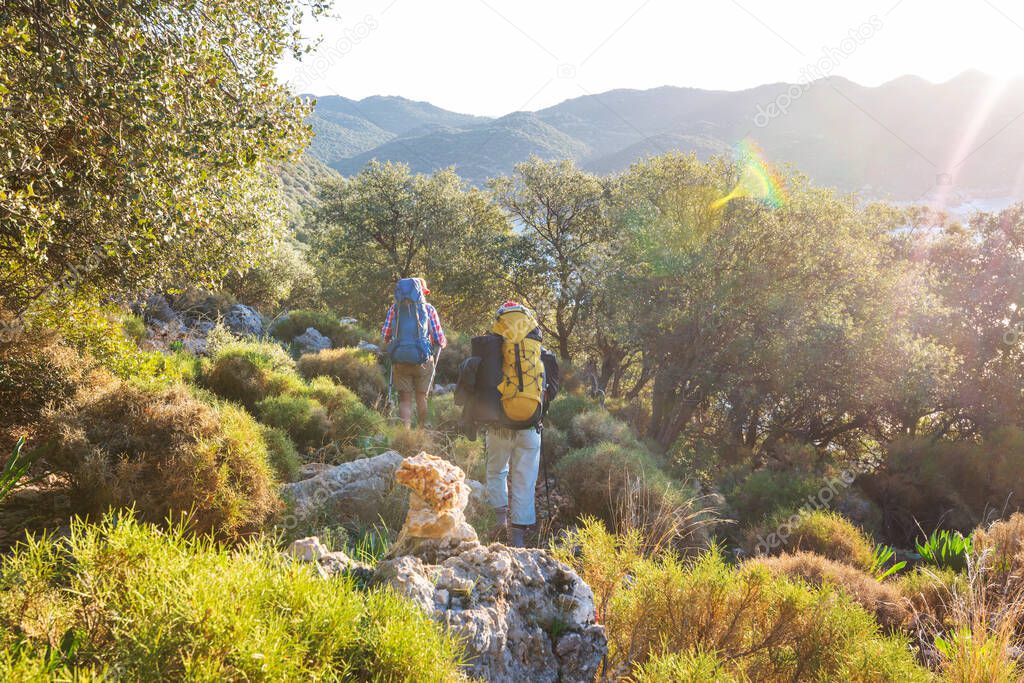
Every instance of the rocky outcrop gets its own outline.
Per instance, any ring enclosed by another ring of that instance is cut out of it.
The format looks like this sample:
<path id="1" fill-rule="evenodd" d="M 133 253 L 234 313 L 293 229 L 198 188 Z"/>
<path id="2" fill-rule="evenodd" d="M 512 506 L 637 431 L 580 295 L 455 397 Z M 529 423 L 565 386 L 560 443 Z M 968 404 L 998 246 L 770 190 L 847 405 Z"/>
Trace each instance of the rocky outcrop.
<path id="1" fill-rule="evenodd" d="M 461 469 L 444 459 L 422 452 L 416 456 L 405 459 L 396 472 L 396 481 L 411 490 L 407 516 L 400 535 L 400 539 L 445 539 L 458 542 L 477 540 L 477 534 L 466 520 L 464 512 L 469 500 L 471 490 Z"/>
<path id="2" fill-rule="evenodd" d="M 395 489 L 395 474 L 404 459 L 396 451 L 389 451 L 380 455 L 324 468 L 309 478 L 298 482 L 283 485 L 281 489 L 282 495 L 291 505 L 292 515 L 299 520 L 316 516 L 329 519 L 335 524 L 375 524 L 381 517 L 394 518 L 397 514 L 404 514 L 406 499 L 404 489 Z"/>
<path id="3" fill-rule="evenodd" d="M 409 514 L 390 558 L 376 566 L 373 582 L 387 585 L 413 600 L 462 641 L 467 653 L 466 673 L 473 678 L 496 682 L 531 681 L 592 682 L 607 647 L 603 628 L 595 623 L 594 593 L 573 570 L 539 549 L 514 549 L 498 544 L 482 546 L 463 515 L 471 495 L 462 470 L 441 458 L 422 453 L 403 462 L 395 475 L 398 482 L 411 489 Z"/>
<path id="4" fill-rule="evenodd" d="M 331 340 L 316 329 L 317 328 L 309 327 L 301 334 L 294 338 L 292 342 L 295 346 L 299 354 L 316 353 L 331 348 L 332 344 Z"/>
<path id="5" fill-rule="evenodd" d="M 575 572 L 540 549 L 514 549 L 498 544 L 486 546 L 466 541 L 446 550 L 440 542 L 434 546 L 435 556 L 428 561 L 406 554 L 380 563 L 374 573 L 374 583 L 389 585 L 421 606 L 463 642 L 467 654 L 466 673 L 473 678 L 500 683 L 522 681 L 591 683 L 607 647 L 603 627 L 596 624 L 593 592 Z"/>
<path id="6" fill-rule="evenodd" d="M 233 333 L 240 336 L 251 336 L 258 337 L 264 334 L 264 326 L 262 318 L 254 308 L 240 304 L 234 304 L 225 314 L 223 320 L 226 327 Z"/>

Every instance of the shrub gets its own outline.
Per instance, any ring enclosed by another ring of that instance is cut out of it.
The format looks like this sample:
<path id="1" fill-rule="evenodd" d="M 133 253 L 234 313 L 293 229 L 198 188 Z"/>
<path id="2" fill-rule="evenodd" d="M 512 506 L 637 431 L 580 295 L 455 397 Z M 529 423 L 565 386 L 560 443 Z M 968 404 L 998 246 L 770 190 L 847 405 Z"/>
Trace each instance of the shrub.
<path id="1" fill-rule="evenodd" d="M 602 408 L 596 408 L 576 415 L 570 422 L 569 435 L 570 444 L 576 448 L 580 448 L 594 445 L 605 442 L 626 446 L 636 445 L 637 441 L 630 427 L 625 423 L 619 420 Z"/>
<path id="2" fill-rule="evenodd" d="M 657 498 L 668 494 L 668 480 L 661 472 L 650 453 L 638 448 L 627 448 L 616 444 L 602 443 L 592 447 L 572 451 L 559 462 L 557 468 L 559 479 L 574 503 L 574 512 L 579 515 L 590 515 L 610 524 L 614 521 L 619 495 L 627 489 L 631 480 L 642 479 Z"/>
<path id="3" fill-rule="evenodd" d="M 334 347 L 353 347 L 358 345 L 360 341 L 368 341 L 376 339 L 377 335 L 372 334 L 354 325 L 341 323 L 336 316 L 328 313 L 306 310 L 294 310 L 273 324 L 270 330 L 271 335 L 288 344 L 310 327 L 317 329 L 320 333 L 330 338 Z"/>
<path id="4" fill-rule="evenodd" d="M 331 429 L 331 425 L 327 412 L 319 402 L 306 396 L 292 395 L 269 396 L 255 405 L 255 412 L 261 422 L 286 432 L 300 448 L 318 448 L 326 442 Z"/>
<path id="5" fill-rule="evenodd" d="M 276 428 L 264 426 L 262 430 L 263 439 L 267 449 L 269 461 L 281 480 L 287 482 L 296 480 L 301 463 L 301 459 L 295 445 L 285 431 Z"/>
<path id="6" fill-rule="evenodd" d="M 568 433 L 570 429 L 572 419 L 577 415 L 597 407 L 595 402 L 582 396 L 563 392 L 551 403 L 545 418 L 545 426 L 554 426 Z"/>
<path id="7" fill-rule="evenodd" d="M 654 560 L 639 557 L 639 533 L 613 537 L 598 523 L 590 519 L 554 550 L 559 559 L 571 565 L 594 590 L 597 613 L 607 632 L 609 648 L 602 675 L 612 679 L 635 674 L 654 657 L 693 653 L 701 648 L 725 664 L 727 673 L 742 680 L 771 681 L 815 680 L 885 681 L 930 681 L 929 672 L 917 665 L 903 637 L 883 635 L 873 617 L 848 597 L 829 586 L 814 587 L 779 576 L 756 564 L 732 568 L 715 549 L 685 563 L 669 552 Z"/>
<path id="8" fill-rule="evenodd" d="M 694 683 L 712 682 L 717 683 L 741 683 L 742 679 L 731 674 L 727 663 L 712 653 L 708 653 L 698 649 L 656 656 L 639 667 L 633 679 L 638 683 L 677 683 L 681 682 Z"/>
<path id="9" fill-rule="evenodd" d="M 330 424 L 329 438 L 343 446 L 352 444 L 362 437 L 374 436 L 383 430 L 383 420 L 379 414 L 362 403 L 353 392 L 325 377 L 321 377 L 311 381 L 306 393 L 326 409 Z"/>
<path id="10" fill-rule="evenodd" d="M 51 414 L 42 432 L 49 435 L 44 457 L 51 469 L 69 475 L 75 498 L 82 512 L 99 513 L 110 507 L 135 507 L 141 519 L 158 523 L 165 521 L 169 514 L 191 511 L 197 532 L 215 531 L 231 536 L 256 530 L 280 505 L 260 427 L 244 410 L 227 403 L 210 405 L 201 401 L 182 385 L 165 387 L 114 381 L 81 391 L 73 404 Z"/>
<path id="11" fill-rule="evenodd" d="M 638 531 L 644 552 L 653 553 L 669 546 L 681 551 L 704 546 L 708 542 L 706 530 L 717 521 L 711 511 L 702 509 L 701 501 L 673 485 L 661 471 L 650 454 L 638 448 L 629 449 L 613 444 L 601 444 L 593 448 L 573 451 L 558 464 L 557 471 L 565 492 L 573 503 L 571 512 L 577 515 L 596 517 L 618 532 Z"/>
<path id="12" fill-rule="evenodd" d="M 808 498 L 818 493 L 822 486 L 822 480 L 795 472 L 769 469 L 760 469 L 743 478 L 726 493 L 726 497 L 736 513 L 739 522 L 744 525 L 757 525 L 770 517 L 784 512 L 788 514 L 804 505 Z"/>
<path id="13" fill-rule="evenodd" d="M 31 335 L 0 349 L 0 428 L 9 428 L 22 433 L 29 430 L 39 420 L 43 408 L 49 404 L 60 406 L 69 401 L 84 383 L 112 381 L 105 371 L 90 371 L 90 366 L 96 366 L 58 339 L 54 332 L 34 331 Z M 5 451 L 11 444 L 1 444 Z"/>
<path id="14" fill-rule="evenodd" d="M 58 332 L 65 343 L 77 350 L 82 355 L 90 357 L 121 378 L 143 377 L 152 378 L 161 375 L 163 366 L 163 358 L 160 353 L 142 351 L 135 340 L 126 334 L 125 321 L 126 312 L 119 307 L 99 304 L 91 301 L 71 301 L 58 310 L 46 308 L 39 310 L 34 317 L 34 325 L 47 327 Z"/>
<path id="15" fill-rule="evenodd" d="M 1024 427 L 1006 426 L 994 430 L 982 440 L 937 440 L 929 436 L 914 439 L 906 438 L 889 444 L 884 466 L 858 480 L 858 485 L 882 510 L 888 522 L 893 540 L 909 544 L 916 539 L 921 528 L 949 528 L 966 532 L 982 523 L 992 509 L 1012 512 L 1021 508 L 1020 482 L 1024 480 Z"/>
<path id="16" fill-rule="evenodd" d="M 778 554 L 805 551 L 866 571 L 872 567 L 874 546 L 870 538 L 859 528 L 840 514 L 825 510 L 800 512 L 788 518 L 777 516 L 767 525 L 749 533 L 745 550 L 750 553 Z"/>
<path id="17" fill-rule="evenodd" d="M 268 397 L 286 393 L 299 393 L 304 389 L 301 380 L 294 372 L 294 363 L 284 350 L 275 344 L 264 342 L 233 342 L 218 348 L 204 369 L 201 384 L 219 396 L 239 403 L 251 409 L 260 401 Z"/>
<path id="18" fill-rule="evenodd" d="M 569 440 L 565 432 L 555 426 L 551 426 L 545 425 L 542 434 L 542 456 L 552 465 L 556 464 L 570 451 Z"/>
<path id="19" fill-rule="evenodd" d="M 49 668 L 67 671 L 66 680 L 85 680 L 87 672 L 116 671 L 116 677 L 131 680 L 241 681 L 246 680 L 409 680 L 443 682 L 459 680 L 457 644 L 422 612 L 389 591 L 359 591 L 348 578 L 323 579 L 307 565 L 291 561 L 266 542 L 250 542 L 234 550 L 188 534 L 179 526 L 165 533 L 123 515 L 92 526 L 76 521 L 68 539 L 31 541 L 0 561 L 0 653 L 0 679 L 13 680 L 24 672 L 45 672 Z M 52 672 L 32 679 L 51 680 Z"/>
<path id="20" fill-rule="evenodd" d="M 375 354 L 353 348 L 338 348 L 325 350 L 315 354 L 305 354 L 298 360 L 298 370 L 307 380 L 322 376 L 330 377 L 351 390 L 368 406 L 373 407 L 379 406 L 387 390 L 387 382 L 380 368 Z"/>
<path id="21" fill-rule="evenodd" d="M 910 622 L 910 612 L 900 590 L 895 586 L 878 581 L 868 573 L 842 562 L 832 560 L 812 552 L 798 552 L 769 558 L 757 558 L 746 563 L 748 567 L 764 567 L 774 574 L 805 581 L 812 586 L 832 585 L 840 588 L 852 599 L 874 615 L 880 625 L 890 631 L 900 630 Z"/>

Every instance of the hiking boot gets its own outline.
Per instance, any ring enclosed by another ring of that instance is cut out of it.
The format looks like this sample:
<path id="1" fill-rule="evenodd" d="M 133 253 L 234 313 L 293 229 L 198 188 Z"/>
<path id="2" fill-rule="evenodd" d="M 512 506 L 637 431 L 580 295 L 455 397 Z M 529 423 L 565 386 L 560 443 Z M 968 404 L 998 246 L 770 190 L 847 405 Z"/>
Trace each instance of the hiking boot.
<path id="1" fill-rule="evenodd" d="M 509 541 L 508 546 L 516 548 L 522 548 L 526 547 L 525 538 L 529 527 L 527 526 L 513 524 L 509 526 Z"/>

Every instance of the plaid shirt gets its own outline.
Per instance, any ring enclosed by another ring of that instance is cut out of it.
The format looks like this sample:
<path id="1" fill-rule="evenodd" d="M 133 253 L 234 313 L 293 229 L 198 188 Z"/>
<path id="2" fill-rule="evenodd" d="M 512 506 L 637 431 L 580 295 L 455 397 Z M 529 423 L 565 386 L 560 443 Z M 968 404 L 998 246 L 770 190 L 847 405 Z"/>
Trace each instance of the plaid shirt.
<path id="1" fill-rule="evenodd" d="M 425 304 L 428 315 L 429 326 L 429 335 L 434 345 L 440 348 L 446 347 L 447 341 L 436 310 L 430 303 Z M 381 333 L 385 343 L 389 342 L 391 339 L 396 310 L 395 303 L 389 307 Z"/>

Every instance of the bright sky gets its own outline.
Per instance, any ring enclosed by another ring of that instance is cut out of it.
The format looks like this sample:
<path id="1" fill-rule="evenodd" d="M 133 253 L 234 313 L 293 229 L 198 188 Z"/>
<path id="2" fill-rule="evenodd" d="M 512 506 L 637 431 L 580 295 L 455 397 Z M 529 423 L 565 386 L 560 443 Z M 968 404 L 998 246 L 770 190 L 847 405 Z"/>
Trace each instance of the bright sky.
<path id="1" fill-rule="evenodd" d="M 306 23 L 305 34 L 324 38 L 317 52 L 298 64 L 288 59 L 279 72 L 301 92 L 361 98 L 371 95 L 399 95 L 461 112 L 497 116 L 517 110 L 536 110 L 573 97 L 620 88 L 642 89 L 666 85 L 735 90 L 771 82 L 807 80 L 807 67 L 817 63 L 820 75 L 840 75 L 865 85 L 876 85 L 908 73 L 939 83 L 971 67 L 1007 79 L 1024 69 L 1024 5 L 1010 0 L 861 0 L 850 2 L 739 0 L 589 0 L 335 0 L 334 17 Z"/>

